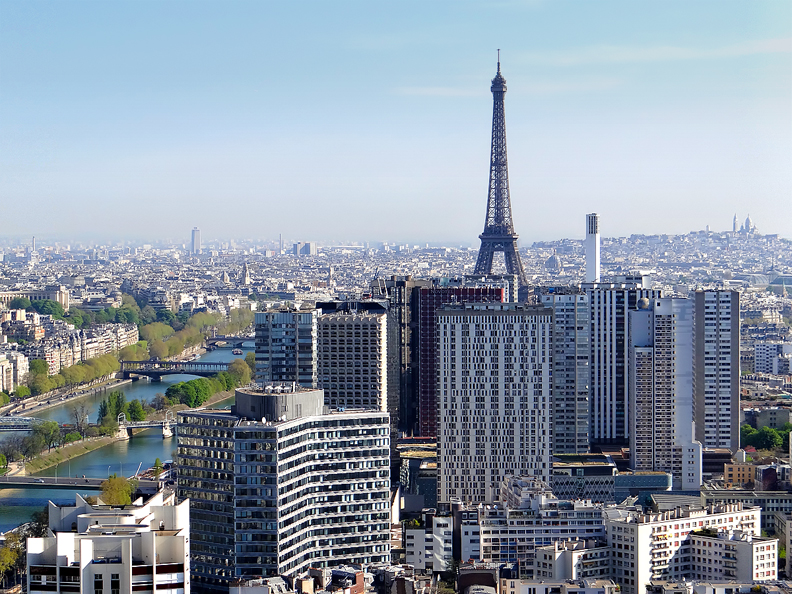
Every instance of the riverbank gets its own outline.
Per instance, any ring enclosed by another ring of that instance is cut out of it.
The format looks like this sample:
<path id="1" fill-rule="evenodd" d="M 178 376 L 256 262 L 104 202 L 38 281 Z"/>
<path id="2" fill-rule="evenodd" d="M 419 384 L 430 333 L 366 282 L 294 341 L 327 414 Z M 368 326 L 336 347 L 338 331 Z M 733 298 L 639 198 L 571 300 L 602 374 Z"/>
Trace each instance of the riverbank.
<path id="1" fill-rule="evenodd" d="M 132 383 L 132 380 L 126 379 L 111 379 L 96 385 L 88 389 L 59 396 L 54 396 L 49 400 L 33 403 L 28 401 L 24 402 L 24 408 L 18 406 L 14 409 L 10 409 L 6 414 L 10 415 L 29 416 L 33 416 L 40 411 L 59 406 L 63 406 L 67 404 L 95 394 L 99 392 L 105 392 L 115 390 L 122 386 Z"/>
<path id="2" fill-rule="evenodd" d="M 108 437 L 93 438 L 70 444 L 42 454 L 38 457 L 26 463 L 24 469 L 24 474 L 32 474 L 59 464 L 91 452 L 117 441 L 116 437 Z"/>
<path id="3" fill-rule="evenodd" d="M 111 444 L 117 441 L 117 437 L 107 436 L 98 438 L 92 438 L 53 449 L 49 452 L 43 453 L 33 460 L 25 464 L 21 474 L 32 474 L 57 465 Z M 185 404 L 177 404 L 154 414 L 150 414 L 147 418 L 151 420 L 163 420 L 169 411 L 175 415 L 178 411 L 190 409 Z M 206 407 L 233 397 L 235 391 L 224 391 L 213 394 L 201 407 Z"/>

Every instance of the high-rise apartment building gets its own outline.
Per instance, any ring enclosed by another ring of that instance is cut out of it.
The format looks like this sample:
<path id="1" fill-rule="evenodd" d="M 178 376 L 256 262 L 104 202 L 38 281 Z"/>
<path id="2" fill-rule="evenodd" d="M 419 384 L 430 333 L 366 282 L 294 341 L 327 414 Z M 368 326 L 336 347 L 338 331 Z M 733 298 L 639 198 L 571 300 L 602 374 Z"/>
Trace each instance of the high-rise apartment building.
<path id="1" fill-rule="evenodd" d="M 194 586 L 202 592 L 226 591 L 233 579 L 276 575 L 291 576 L 310 567 L 318 568 L 390 561 L 389 418 L 385 411 L 325 411 L 323 391 L 270 385 L 262 390 L 237 389 L 235 404 L 230 410 L 201 409 L 181 411 L 178 416 L 178 496 L 191 502 L 190 556 Z"/>
<path id="2" fill-rule="evenodd" d="M 735 453 L 739 447 L 739 404 L 740 346 L 739 292 L 730 290 L 703 290 L 695 292 L 694 337 L 695 352 L 694 361 L 694 415 L 696 427 L 696 438 L 706 448 L 728 448 Z"/>
<path id="3" fill-rule="evenodd" d="M 201 238 L 201 232 L 198 227 L 194 227 L 191 234 L 191 250 L 190 250 L 193 255 L 197 255 L 202 253 Z"/>
<path id="4" fill-rule="evenodd" d="M 552 402 L 553 424 L 553 454 L 571 454 L 589 452 L 590 396 L 591 371 L 589 362 L 591 357 L 591 329 L 589 296 L 582 291 L 569 288 L 540 289 L 539 299 L 542 305 L 553 308 L 554 314 L 553 353 L 553 393 Z"/>
<path id="5" fill-rule="evenodd" d="M 469 286 L 444 286 L 422 287 L 417 290 L 417 295 L 418 363 L 418 435 L 425 437 L 437 437 L 437 419 L 438 403 L 437 394 L 438 354 L 437 349 L 438 329 L 436 316 L 437 310 L 445 304 L 458 303 L 491 302 L 505 302 L 506 288 L 497 284 L 488 286 L 474 282 Z"/>
<path id="6" fill-rule="evenodd" d="M 284 308 L 277 310 L 269 310 L 255 313 L 255 339 L 256 379 L 262 383 L 281 382 L 295 382 L 305 387 L 312 387 L 316 386 L 317 370 L 317 354 L 316 350 L 317 328 L 317 310 L 306 311 Z"/>
<path id="7" fill-rule="evenodd" d="M 393 389 L 398 389 L 399 409 L 397 425 L 399 429 L 408 433 L 414 433 L 418 415 L 417 398 L 417 343 L 418 339 L 417 322 L 413 320 L 418 287 L 430 287 L 434 284 L 428 279 L 413 279 L 411 275 L 403 276 L 394 275 L 389 279 L 375 279 L 369 284 L 373 299 L 385 299 L 389 300 L 388 322 L 388 375 Z"/>
<path id="8" fill-rule="evenodd" d="M 699 490 L 702 482 L 702 445 L 693 439 L 693 303 L 690 299 L 668 298 L 643 299 L 638 301 L 638 309 L 629 313 L 629 403 L 631 468 L 636 472 L 659 471 L 671 474 L 674 488 L 685 490 Z"/>
<path id="9" fill-rule="evenodd" d="M 590 366 L 591 371 L 590 392 L 590 444 L 598 446 L 626 446 L 629 442 L 628 374 L 627 370 L 628 348 L 629 311 L 636 309 L 638 300 L 645 298 L 651 299 L 661 297 L 661 290 L 650 289 L 648 277 L 634 276 L 625 276 L 608 283 L 583 283 L 582 288 L 588 297 L 590 308 L 591 337 Z"/>
<path id="10" fill-rule="evenodd" d="M 553 310 L 547 307 L 512 303 L 450 304 L 437 310 L 439 383 L 438 465 L 438 502 L 450 502 L 452 498 L 473 503 L 494 501 L 503 478 L 508 475 L 534 476 L 548 482 L 551 473 L 552 427 L 551 423 L 553 342 Z"/>
<path id="11" fill-rule="evenodd" d="M 324 390 L 325 404 L 333 408 L 363 408 L 373 410 L 388 411 L 387 336 L 387 308 L 380 305 L 375 309 L 359 310 L 350 302 L 350 306 L 330 312 L 325 304 L 316 304 L 321 313 L 318 317 L 317 346 L 317 385 Z"/>
<path id="12" fill-rule="evenodd" d="M 600 282 L 600 244 L 599 221 L 599 215 L 595 213 L 586 214 L 586 236 L 584 244 L 586 261 L 586 267 L 585 282 L 590 283 Z"/>

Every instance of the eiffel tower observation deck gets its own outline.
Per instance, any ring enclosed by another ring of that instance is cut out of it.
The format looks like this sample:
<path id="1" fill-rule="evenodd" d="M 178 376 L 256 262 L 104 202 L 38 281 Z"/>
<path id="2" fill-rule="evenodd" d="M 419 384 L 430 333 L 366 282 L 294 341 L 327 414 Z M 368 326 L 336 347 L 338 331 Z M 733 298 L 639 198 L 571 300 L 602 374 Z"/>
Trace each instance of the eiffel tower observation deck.
<path id="1" fill-rule="evenodd" d="M 496 77 L 492 81 L 493 107 L 492 139 L 487 211 L 484 232 L 480 235 L 481 245 L 475 269 L 475 274 L 491 274 L 494 253 L 503 252 L 507 272 L 518 276 L 519 286 L 524 287 L 528 285 L 517 247 L 518 236 L 514 229 L 509 189 L 504 106 L 504 99 L 507 88 L 505 78 L 501 75 L 499 55 Z"/>

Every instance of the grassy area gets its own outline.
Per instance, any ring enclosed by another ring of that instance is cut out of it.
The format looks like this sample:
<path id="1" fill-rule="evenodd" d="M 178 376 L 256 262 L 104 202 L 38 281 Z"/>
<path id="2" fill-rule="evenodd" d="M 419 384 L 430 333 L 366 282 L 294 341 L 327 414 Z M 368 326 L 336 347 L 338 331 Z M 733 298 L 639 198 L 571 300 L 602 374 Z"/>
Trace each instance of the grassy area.
<path id="1" fill-rule="evenodd" d="M 48 453 L 43 453 L 32 461 L 26 463 L 24 471 L 28 474 L 34 473 L 88 453 L 116 441 L 115 437 L 103 437 L 87 441 L 77 442 L 64 447 L 55 449 Z"/>

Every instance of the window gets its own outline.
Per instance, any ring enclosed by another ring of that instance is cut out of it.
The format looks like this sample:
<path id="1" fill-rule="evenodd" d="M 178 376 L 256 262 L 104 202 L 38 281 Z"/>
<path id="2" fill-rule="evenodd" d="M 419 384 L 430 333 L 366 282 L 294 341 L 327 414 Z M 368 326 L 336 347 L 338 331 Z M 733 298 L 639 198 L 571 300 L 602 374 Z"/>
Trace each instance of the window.
<path id="1" fill-rule="evenodd" d="M 111 574 L 111 594 L 120 594 L 120 574 Z"/>
<path id="2" fill-rule="evenodd" d="M 100 574 L 96 574 L 94 577 L 94 594 L 103 594 L 103 576 Z"/>

